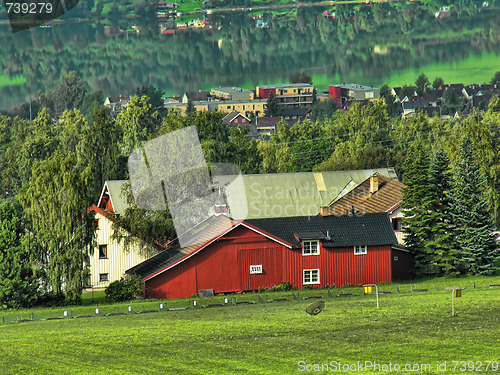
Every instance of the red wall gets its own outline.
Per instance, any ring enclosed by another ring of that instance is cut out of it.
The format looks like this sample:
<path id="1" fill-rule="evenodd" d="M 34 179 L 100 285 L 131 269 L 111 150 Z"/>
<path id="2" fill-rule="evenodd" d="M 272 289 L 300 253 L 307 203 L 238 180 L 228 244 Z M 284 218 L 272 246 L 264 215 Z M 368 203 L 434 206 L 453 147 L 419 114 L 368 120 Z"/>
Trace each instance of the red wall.
<path id="1" fill-rule="evenodd" d="M 342 103 L 341 102 L 341 87 L 339 86 L 329 86 L 329 98 L 335 101 L 338 107 L 340 108 Z"/>
<path id="2" fill-rule="evenodd" d="M 250 290 L 277 285 L 283 281 L 289 281 L 294 287 L 302 288 L 302 269 L 320 269 L 320 284 L 315 286 L 322 287 L 329 285 L 341 286 L 349 284 L 375 283 L 382 281 L 391 282 L 391 253 L 390 246 L 369 246 L 366 255 L 354 255 L 353 248 L 320 249 L 320 255 L 303 256 L 300 249 L 292 250 L 250 230 L 242 225 L 183 262 L 151 279 L 146 282 L 146 298 L 177 298 L 188 297 L 197 293 L 199 289 L 214 289 L 215 293 Z M 262 265 L 263 274 L 250 274 L 250 265 Z"/>
<path id="3" fill-rule="evenodd" d="M 263 99 L 268 99 L 270 92 L 273 92 L 276 98 L 276 89 L 274 88 L 269 88 L 265 89 L 263 88 L 257 87 L 257 91 L 256 94 L 258 98 Z"/>

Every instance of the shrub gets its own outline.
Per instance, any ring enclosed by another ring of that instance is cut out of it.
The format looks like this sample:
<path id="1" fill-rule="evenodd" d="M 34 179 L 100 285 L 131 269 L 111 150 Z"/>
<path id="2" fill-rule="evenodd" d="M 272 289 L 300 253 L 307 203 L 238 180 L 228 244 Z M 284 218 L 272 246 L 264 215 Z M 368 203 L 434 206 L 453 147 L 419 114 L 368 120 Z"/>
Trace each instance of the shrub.
<path id="1" fill-rule="evenodd" d="M 138 276 L 134 275 L 126 275 L 119 280 L 111 283 L 105 290 L 106 299 L 107 299 L 113 302 L 117 302 L 129 300 L 133 297 L 141 293 L 142 289 L 142 280 Z"/>
<path id="2" fill-rule="evenodd" d="M 288 291 L 292 289 L 292 286 L 290 282 L 286 281 L 282 281 L 279 285 L 274 286 L 270 289 L 273 291 Z"/>

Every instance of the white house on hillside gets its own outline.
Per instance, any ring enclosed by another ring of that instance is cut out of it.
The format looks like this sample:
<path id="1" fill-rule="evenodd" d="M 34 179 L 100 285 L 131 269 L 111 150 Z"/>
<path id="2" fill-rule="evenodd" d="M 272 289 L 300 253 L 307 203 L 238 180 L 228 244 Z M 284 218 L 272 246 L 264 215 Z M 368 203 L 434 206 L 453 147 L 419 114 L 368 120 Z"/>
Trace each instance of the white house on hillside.
<path id="1" fill-rule="evenodd" d="M 127 206 L 126 201 L 121 194 L 122 186 L 128 181 L 124 180 L 117 180 L 115 181 L 106 181 L 104 186 L 97 206 L 93 206 L 92 209 L 95 213 L 95 226 L 97 234 L 97 245 L 90 257 L 90 280 L 87 281 L 88 287 L 102 288 L 106 287 L 112 282 L 121 278 L 126 270 L 142 262 L 149 257 L 141 255 L 137 246 L 132 245 L 129 251 L 125 251 L 123 243 L 119 243 L 111 237 L 113 233 L 112 226 L 114 215 L 120 215 L 124 213 Z"/>

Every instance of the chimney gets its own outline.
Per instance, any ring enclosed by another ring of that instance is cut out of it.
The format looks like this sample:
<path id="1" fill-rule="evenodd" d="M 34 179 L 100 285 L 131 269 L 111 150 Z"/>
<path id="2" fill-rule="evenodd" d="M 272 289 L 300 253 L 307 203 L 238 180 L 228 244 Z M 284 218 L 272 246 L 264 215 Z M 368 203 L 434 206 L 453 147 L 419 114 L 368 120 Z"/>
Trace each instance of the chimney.
<path id="1" fill-rule="evenodd" d="M 328 207 L 326 206 L 321 206 L 320 209 L 320 215 L 324 217 L 329 216 Z"/>
<path id="2" fill-rule="evenodd" d="M 374 175 L 370 176 L 370 189 L 369 191 L 371 195 L 377 191 L 378 191 L 379 185 L 378 177 L 377 175 Z"/>

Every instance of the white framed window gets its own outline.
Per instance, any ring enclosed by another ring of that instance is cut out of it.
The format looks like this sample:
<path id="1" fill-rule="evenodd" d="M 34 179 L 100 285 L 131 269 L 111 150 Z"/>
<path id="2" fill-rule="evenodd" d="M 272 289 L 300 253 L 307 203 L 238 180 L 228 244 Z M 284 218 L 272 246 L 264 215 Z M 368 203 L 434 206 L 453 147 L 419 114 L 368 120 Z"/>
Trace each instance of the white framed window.
<path id="1" fill-rule="evenodd" d="M 302 251 L 302 255 L 319 255 L 319 241 L 317 240 L 313 240 L 311 241 L 303 241 L 302 243 L 303 247 Z"/>
<path id="2" fill-rule="evenodd" d="M 354 254 L 357 255 L 367 254 L 367 247 L 366 245 L 362 245 L 360 246 L 354 246 Z"/>
<path id="3" fill-rule="evenodd" d="M 263 271 L 262 266 L 263 265 L 250 265 L 250 274 L 262 274 Z"/>
<path id="4" fill-rule="evenodd" d="M 320 280 L 319 269 L 307 269 L 303 270 L 303 284 L 319 284 Z"/>

